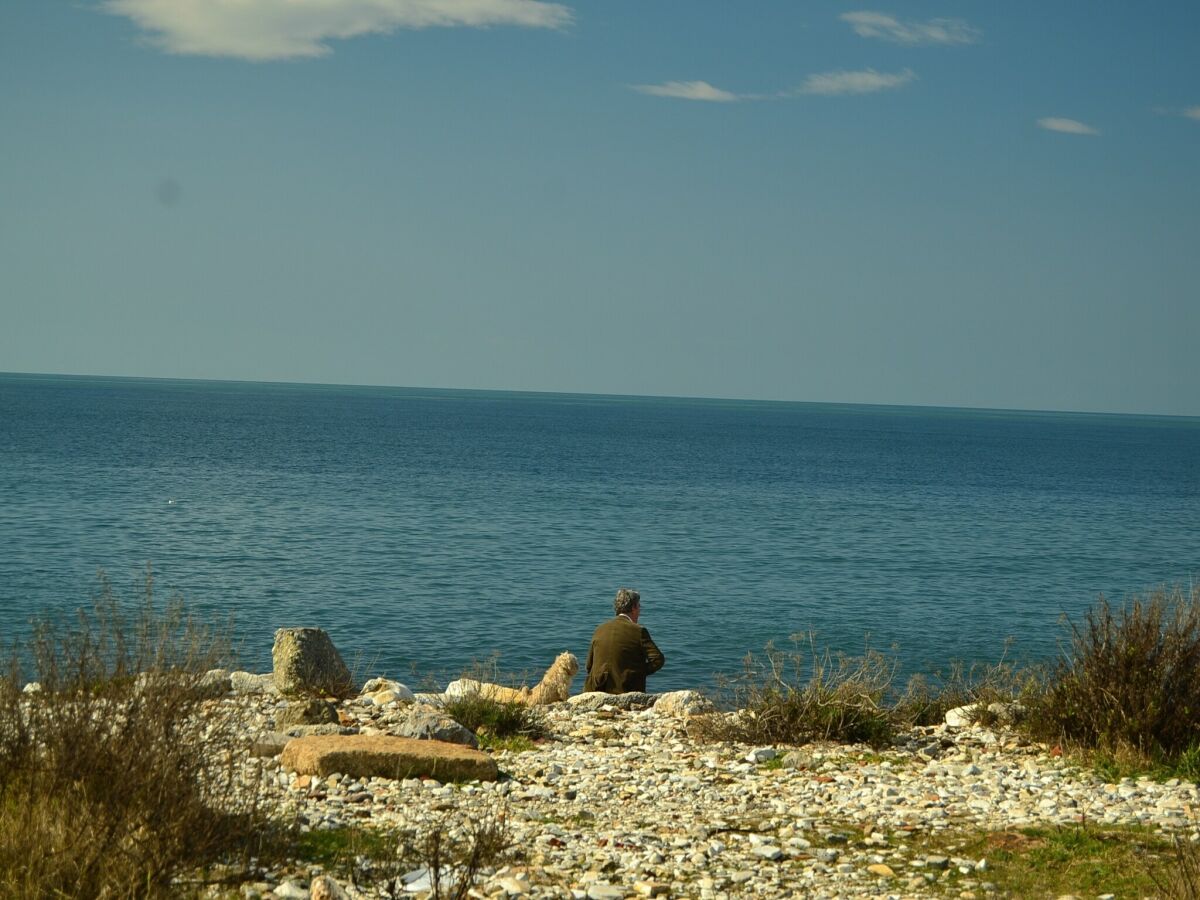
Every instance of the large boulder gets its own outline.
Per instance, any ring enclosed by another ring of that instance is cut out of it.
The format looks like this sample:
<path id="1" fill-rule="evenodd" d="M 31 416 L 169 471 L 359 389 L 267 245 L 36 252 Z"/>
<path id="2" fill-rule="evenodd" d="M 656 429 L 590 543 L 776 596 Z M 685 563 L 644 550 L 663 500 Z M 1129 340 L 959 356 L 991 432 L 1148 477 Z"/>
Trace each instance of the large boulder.
<path id="1" fill-rule="evenodd" d="M 326 632 L 317 628 L 280 628 L 275 633 L 272 655 L 274 682 L 276 689 L 285 696 L 294 697 L 318 696 L 349 697 L 356 693 L 351 675 L 343 660 Z"/>
<path id="2" fill-rule="evenodd" d="M 325 776 L 337 772 L 359 778 L 377 777 L 394 778 L 430 777 L 442 781 L 497 780 L 499 772 L 495 761 L 486 753 L 457 744 L 384 735 L 329 735 L 297 738 L 289 742 L 284 749 L 281 761 L 282 768 L 302 774 Z"/>
<path id="3" fill-rule="evenodd" d="M 406 718 L 395 727 L 395 731 L 401 736 L 419 740 L 431 740 L 459 744 L 471 747 L 478 747 L 478 740 L 473 733 L 441 710 L 424 704 L 415 704 L 410 707 Z"/>

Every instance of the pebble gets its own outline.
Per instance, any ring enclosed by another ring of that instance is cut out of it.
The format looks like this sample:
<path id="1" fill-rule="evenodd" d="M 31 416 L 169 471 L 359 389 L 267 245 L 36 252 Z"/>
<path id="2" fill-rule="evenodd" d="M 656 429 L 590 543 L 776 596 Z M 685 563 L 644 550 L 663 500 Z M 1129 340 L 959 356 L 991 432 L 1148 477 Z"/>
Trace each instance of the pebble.
<path id="1" fill-rule="evenodd" d="M 495 753 L 503 777 L 498 783 L 444 785 L 429 779 L 356 779 L 336 774 L 308 779 L 279 770 L 277 758 L 244 759 L 244 779 L 285 817 L 296 817 L 313 829 L 363 824 L 379 828 L 421 828 L 448 814 L 474 820 L 503 808 L 512 844 L 521 849 L 520 870 L 483 871 L 477 893 L 480 897 L 579 900 L 634 897 L 779 898 L 936 897 L 995 894 L 995 884 L 973 881 L 988 871 L 987 859 L 963 859 L 908 850 L 910 839 L 951 829 L 1003 830 L 1086 821 L 1108 824 L 1138 823 L 1189 836 L 1200 807 L 1200 788 L 1189 782 L 1124 781 L 1111 785 L 1007 731 L 976 726 L 919 728 L 883 752 L 859 746 L 812 744 L 799 749 L 698 742 L 688 735 L 687 718 L 646 709 L 560 704 L 544 710 L 551 737 L 532 751 Z M 406 718 L 406 704 L 366 705 L 354 700 L 339 705 L 339 712 L 360 732 L 390 733 Z M 308 898 L 304 885 L 320 873 L 279 871 L 263 877 L 261 896 Z M 268 732 L 277 698 L 257 693 L 218 701 L 245 707 L 250 724 Z M 409 891 L 426 886 L 428 872 L 410 872 Z M 381 894 L 357 889 L 346 893 L 354 900 L 373 900 Z M 780 769 L 760 764 L 780 757 Z"/>

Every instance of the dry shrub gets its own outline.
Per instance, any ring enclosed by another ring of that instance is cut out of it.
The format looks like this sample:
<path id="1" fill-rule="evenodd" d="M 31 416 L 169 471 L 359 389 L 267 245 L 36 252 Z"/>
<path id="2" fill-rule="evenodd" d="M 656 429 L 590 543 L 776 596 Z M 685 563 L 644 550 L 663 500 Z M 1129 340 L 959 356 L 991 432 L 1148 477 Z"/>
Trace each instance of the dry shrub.
<path id="1" fill-rule="evenodd" d="M 1172 900 L 1200 900 L 1200 846 L 1185 837 L 1176 835 L 1173 840 L 1173 852 L 1165 868 L 1160 860 L 1148 861 L 1147 870 L 1156 887 L 1161 891 L 1163 896 Z"/>
<path id="2" fill-rule="evenodd" d="M 241 732 L 237 722 L 205 696 L 204 672 L 224 660 L 226 641 L 190 619 L 177 599 L 160 610 L 154 603 L 152 576 L 147 572 L 144 603 L 128 618 L 104 576 L 91 611 L 80 611 L 76 625 L 65 632 L 46 622 L 38 626 L 28 654 L 13 653 L 7 677 L 0 679 L 0 895 L 11 897 L 77 897 L 118 898 L 166 895 L 174 879 L 251 848 L 248 836 L 257 832 L 254 800 L 238 788 L 233 750 Z M 27 673 L 42 685 L 38 693 L 24 693 L 20 687 Z"/>
<path id="3" fill-rule="evenodd" d="M 1030 726 L 1036 736 L 1085 748 L 1116 752 L 1129 749 L 1155 761 L 1169 762 L 1185 757 L 1194 749 L 1200 729 L 1200 587 L 1187 593 L 1180 588 L 1156 590 L 1146 597 L 1135 597 L 1117 609 L 1102 597 L 1086 614 L 1082 626 L 1071 625 L 1070 643 L 1050 675 L 1044 693 L 1032 704 Z"/>
<path id="4" fill-rule="evenodd" d="M 742 676 L 725 687 L 721 705 L 739 710 L 736 714 L 703 717 L 697 721 L 698 737 L 705 739 L 732 740 L 756 744 L 802 744 L 816 739 L 885 745 L 893 735 L 892 715 L 885 705 L 896 670 L 896 662 L 869 647 L 862 657 L 854 657 L 819 649 L 810 633 L 804 642 L 795 639 L 794 649 L 784 653 L 768 643 L 762 659 L 747 655 Z"/>

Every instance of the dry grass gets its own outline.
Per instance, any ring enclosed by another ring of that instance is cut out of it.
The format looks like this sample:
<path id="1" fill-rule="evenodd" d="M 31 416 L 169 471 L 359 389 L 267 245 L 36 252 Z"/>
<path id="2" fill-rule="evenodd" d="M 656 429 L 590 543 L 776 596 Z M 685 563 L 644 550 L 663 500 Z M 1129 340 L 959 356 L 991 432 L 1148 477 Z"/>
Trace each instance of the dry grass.
<path id="1" fill-rule="evenodd" d="M 812 635 L 806 635 L 806 643 L 797 639 L 793 650 L 785 653 L 768 644 L 762 659 L 747 655 L 742 676 L 726 686 L 721 705 L 739 710 L 738 714 L 701 717 L 696 724 L 697 736 L 703 739 L 732 740 L 755 744 L 776 743 L 798 744 L 816 740 L 863 742 L 876 746 L 889 742 L 893 732 L 893 718 L 885 704 L 896 670 L 896 662 L 869 648 L 861 658 L 835 654 L 819 649 Z"/>
<path id="2" fill-rule="evenodd" d="M 949 710 L 972 705 L 977 712 L 977 721 L 989 725 L 993 717 L 987 708 L 994 703 L 1022 702 L 1039 695 L 1044 688 L 1045 674 L 1037 667 L 1018 667 L 1007 660 L 1012 642 L 1010 638 L 1000 659 L 996 663 L 978 662 L 966 667 L 961 661 L 952 661 L 947 669 L 936 671 L 930 675 L 914 675 L 909 679 L 904 691 L 894 704 L 892 710 L 898 724 L 926 726 L 940 724 Z"/>
<path id="3" fill-rule="evenodd" d="M 509 855 L 511 844 L 505 813 L 502 807 L 489 815 L 467 819 L 460 815 L 445 814 L 425 822 L 420 829 L 381 831 L 364 828 L 347 828 L 309 832 L 295 838 L 295 855 L 304 860 L 318 863 L 361 889 L 374 891 L 392 899 L 413 895 L 406 889 L 405 880 L 424 875 L 428 878 L 430 900 L 464 900 L 485 871 L 498 865 Z"/>
<path id="4" fill-rule="evenodd" d="M 7 897 L 73 897 L 122 898 L 166 895 L 173 880 L 210 864 L 253 852 L 259 817 L 252 800 L 236 802 L 233 749 L 241 731 L 205 697 L 203 672 L 224 660 L 226 643 L 221 636 L 190 621 L 177 601 L 158 609 L 154 602 L 152 577 L 147 571 L 144 602 L 130 618 L 104 578 L 98 598 L 68 631 L 42 623 L 25 660 L 13 653 L 7 677 L 0 679 L 0 895 Z M 22 693 L 21 687 L 27 674 L 43 686 L 39 693 Z"/>
<path id="5" fill-rule="evenodd" d="M 1166 866 L 1156 864 L 1147 866 L 1150 877 L 1163 896 L 1172 900 L 1200 900 L 1200 846 L 1182 836 L 1175 836 L 1173 843 L 1173 851 Z"/>
<path id="6" fill-rule="evenodd" d="M 1135 597 L 1118 609 L 1102 597 L 1078 626 L 1071 622 L 1069 644 L 1047 681 L 1045 689 L 1031 705 L 1030 727 L 1034 735 L 1044 740 L 1117 754 L 1133 753 L 1156 764 L 1190 760 L 1195 754 L 1200 728 L 1200 587 L 1190 591 L 1159 589 L 1145 597 Z"/>

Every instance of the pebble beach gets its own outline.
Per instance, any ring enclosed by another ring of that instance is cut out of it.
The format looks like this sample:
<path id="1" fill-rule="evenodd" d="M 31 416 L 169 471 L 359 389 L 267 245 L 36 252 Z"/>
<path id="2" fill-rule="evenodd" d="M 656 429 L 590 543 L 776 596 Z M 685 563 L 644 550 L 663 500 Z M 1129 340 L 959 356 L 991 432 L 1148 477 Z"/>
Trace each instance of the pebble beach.
<path id="1" fill-rule="evenodd" d="M 501 867 L 485 870 L 470 896 L 593 899 L 657 896 L 725 900 L 742 897 L 890 898 L 999 896 L 986 856 L 956 856 L 954 835 L 971 832 L 1018 833 L 1017 828 L 1074 824 L 1135 825 L 1200 841 L 1196 820 L 1200 790 L 1193 782 L 1126 779 L 1112 784 L 1003 728 L 934 726 L 904 733 L 887 749 L 840 745 L 760 747 L 699 741 L 689 724 L 687 691 L 661 695 L 578 695 L 544 709 L 549 736 L 530 751 L 495 751 L 499 780 L 447 784 L 430 779 L 356 778 L 334 772 L 323 777 L 286 771 L 277 755 L 261 749 L 240 759 L 244 777 L 281 816 L 312 830 L 361 825 L 378 829 L 417 829 L 502 816 L 515 853 Z M 382 897 L 379 887 L 362 888 L 312 867 L 260 872 L 241 889 L 246 898 Z M 391 734 L 408 713 L 408 701 L 360 696 L 339 703 L 340 733 Z M 267 733 L 287 701 L 268 692 L 228 696 L 215 702 L 245 717 L 249 728 Z M 417 869 L 404 874 L 403 893 L 417 898 L 428 892 L 428 873 Z"/>

